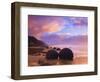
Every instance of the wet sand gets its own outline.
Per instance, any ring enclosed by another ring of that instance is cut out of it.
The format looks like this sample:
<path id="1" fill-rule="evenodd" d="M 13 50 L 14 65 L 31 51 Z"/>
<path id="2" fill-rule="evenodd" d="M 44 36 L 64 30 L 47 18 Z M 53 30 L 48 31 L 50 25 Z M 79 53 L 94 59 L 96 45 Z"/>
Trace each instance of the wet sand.
<path id="1" fill-rule="evenodd" d="M 42 55 L 36 56 L 28 55 L 28 66 L 42 66 L 55 65 L 68 65 L 73 64 L 71 65 L 78 64 L 87 64 L 88 62 L 88 57 L 87 56 L 83 56 L 82 58 L 82 56 L 78 57 L 76 57 L 72 60 L 71 61 L 67 60 L 62 60 L 58 59 L 54 60 L 48 60 L 44 58 L 46 57 Z"/>
<path id="2" fill-rule="evenodd" d="M 46 54 L 41 53 L 33 54 L 28 54 L 28 66 L 40 66 L 55 65 L 66 65 L 73 64 L 71 65 L 78 64 L 87 64 L 88 62 L 88 50 L 86 44 L 85 45 L 81 44 L 82 45 L 54 45 L 51 47 L 55 47 L 63 49 L 63 48 L 67 47 L 71 49 L 74 53 L 74 59 L 72 61 L 66 60 L 60 60 L 59 58 L 55 60 L 47 60 L 45 57 Z M 44 49 L 45 52 L 49 51 L 47 50 L 49 49 Z"/>

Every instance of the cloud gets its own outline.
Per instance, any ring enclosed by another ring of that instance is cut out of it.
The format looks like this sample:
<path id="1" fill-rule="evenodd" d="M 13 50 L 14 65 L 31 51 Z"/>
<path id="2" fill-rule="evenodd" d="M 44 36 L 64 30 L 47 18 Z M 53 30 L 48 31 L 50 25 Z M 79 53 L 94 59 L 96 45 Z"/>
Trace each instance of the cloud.
<path id="1" fill-rule="evenodd" d="M 66 34 L 70 35 L 72 34 L 73 36 L 76 32 L 76 34 L 79 33 L 80 35 L 82 29 L 84 33 L 86 29 L 87 28 L 82 28 L 84 27 L 88 27 L 86 26 L 87 24 L 87 18 L 85 17 L 77 17 L 63 16 L 64 17 L 58 16 L 45 16 L 33 15 L 29 15 L 28 18 L 28 35 L 35 36 L 38 38 L 39 38 L 43 35 L 41 34 L 48 33 L 57 33 L 58 31 L 58 34 L 65 35 L 65 34 L 68 35 Z M 82 27 L 81 29 L 77 28 L 79 27 Z"/>
<path id="2" fill-rule="evenodd" d="M 80 35 L 76 36 L 64 35 L 48 34 L 50 35 L 43 35 L 41 36 L 41 40 L 45 42 L 50 45 L 64 45 L 62 44 L 67 45 L 67 44 L 70 45 L 68 44 L 73 45 L 86 45 L 87 43 L 88 38 L 87 35 Z"/>
<path id="3" fill-rule="evenodd" d="M 61 26 L 63 25 L 62 18 L 60 17 L 54 17 L 50 16 L 52 17 L 44 16 L 30 16 L 29 14 L 28 21 L 28 27 L 29 33 L 28 34 L 33 36 L 34 35 L 39 38 L 40 37 L 42 33 L 47 32 L 51 33 L 52 32 L 56 32 L 61 30 L 63 28 Z"/>
<path id="4" fill-rule="evenodd" d="M 43 28 L 44 32 L 55 32 L 60 31 L 61 27 L 60 28 L 60 23 L 57 21 L 53 21 L 50 23 L 45 24 L 42 28 Z"/>

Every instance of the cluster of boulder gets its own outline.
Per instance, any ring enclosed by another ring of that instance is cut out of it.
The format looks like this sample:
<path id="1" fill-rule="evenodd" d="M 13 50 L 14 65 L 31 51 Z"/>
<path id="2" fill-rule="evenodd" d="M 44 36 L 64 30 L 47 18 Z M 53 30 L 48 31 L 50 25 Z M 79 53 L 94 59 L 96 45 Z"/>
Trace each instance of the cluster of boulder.
<path id="1" fill-rule="evenodd" d="M 46 54 L 46 59 L 58 59 L 69 60 L 73 60 L 73 53 L 71 49 L 67 48 L 63 48 L 61 51 L 59 48 L 60 52 L 58 54 L 57 50 L 53 49 L 49 50 Z"/>
<path id="2" fill-rule="evenodd" d="M 38 52 L 41 53 L 41 52 L 46 54 L 46 59 L 60 59 L 67 60 L 65 59 L 69 60 L 73 60 L 73 53 L 71 49 L 67 48 L 59 49 L 61 48 L 53 47 L 55 48 L 50 47 L 44 42 L 39 40 L 33 36 L 28 36 L 28 54 L 33 54 Z M 43 52 L 44 48 L 47 49 L 47 50 Z"/>

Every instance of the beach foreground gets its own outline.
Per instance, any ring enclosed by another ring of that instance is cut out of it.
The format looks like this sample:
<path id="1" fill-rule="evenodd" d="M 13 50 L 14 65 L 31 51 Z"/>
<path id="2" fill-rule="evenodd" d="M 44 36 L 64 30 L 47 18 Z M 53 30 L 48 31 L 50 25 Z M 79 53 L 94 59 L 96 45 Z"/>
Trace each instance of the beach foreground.
<path id="1" fill-rule="evenodd" d="M 74 58 L 73 60 L 62 60 L 58 59 L 52 60 L 48 60 L 44 57 L 46 56 L 40 55 L 36 56 L 28 55 L 28 66 L 42 66 L 55 65 L 68 65 L 81 64 L 87 64 L 88 62 L 88 57 L 86 56 L 81 57 L 83 56 L 78 57 L 80 56 Z"/>

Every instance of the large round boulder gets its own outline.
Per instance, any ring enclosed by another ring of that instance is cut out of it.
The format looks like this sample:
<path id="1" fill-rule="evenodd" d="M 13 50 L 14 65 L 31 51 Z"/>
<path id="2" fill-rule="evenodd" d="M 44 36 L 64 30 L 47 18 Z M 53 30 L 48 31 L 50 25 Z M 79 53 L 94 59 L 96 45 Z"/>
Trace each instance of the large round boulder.
<path id="1" fill-rule="evenodd" d="M 73 60 L 73 53 L 71 49 L 67 48 L 63 48 L 60 52 L 59 55 L 59 59 L 68 60 Z"/>
<path id="2" fill-rule="evenodd" d="M 53 50 L 49 50 L 46 54 L 46 59 L 58 59 L 58 55 L 59 55 L 57 51 Z"/>

